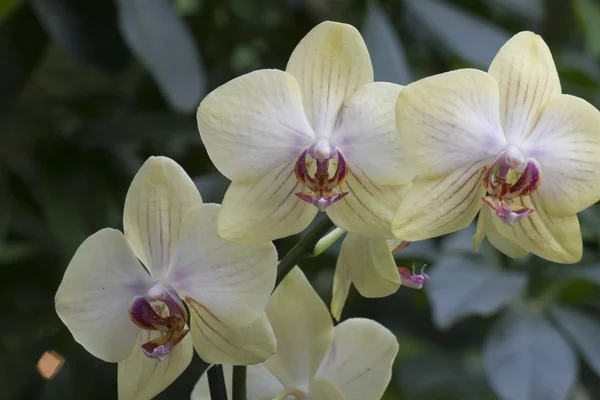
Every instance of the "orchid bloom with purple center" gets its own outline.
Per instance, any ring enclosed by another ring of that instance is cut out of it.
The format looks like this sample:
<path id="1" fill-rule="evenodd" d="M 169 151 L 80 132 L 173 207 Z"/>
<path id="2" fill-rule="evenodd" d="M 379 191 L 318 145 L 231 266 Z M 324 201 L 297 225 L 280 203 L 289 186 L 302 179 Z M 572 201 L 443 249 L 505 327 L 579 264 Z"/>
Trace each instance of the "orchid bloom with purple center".
<path id="1" fill-rule="evenodd" d="M 93 355 L 107 362 L 118 362 L 118 392 L 121 399 L 152 398 L 173 382 L 190 363 L 194 348 L 202 359 L 211 363 L 250 364 L 263 361 L 276 351 L 275 337 L 264 311 L 275 281 L 277 254 L 273 244 L 267 242 L 243 245 L 226 242 L 217 236 L 217 217 L 220 207 L 215 204 L 204 204 L 193 182 L 181 167 L 172 160 L 164 157 L 150 157 L 137 173 L 127 194 L 123 218 L 124 234 L 114 229 L 103 229 L 86 239 L 77 250 L 66 270 L 55 299 L 57 313 L 79 343 Z"/>
<path id="2" fill-rule="evenodd" d="M 249 366 L 247 370 L 247 400 L 285 399 L 306 400 L 373 400 L 381 398 L 391 379 L 392 365 L 399 348 L 395 335 L 377 322 L 361 318 L 350 318 L 335 326 L 326 306 L 312 287 L 300 269 L 296 266 L 275 290 L 266 308 L 267 315 L 273 326 L 278 344 L 277 352 L 262 364 Z M 208 382 L 205 373 L 194 389 L 191 400 L 211 400 Z M 231 382 L 231 369 L 226 367 L 227 382 Z"/>
<path id="3" fill-rule="evenodd" d="M 240 243 L 280 238 L 301 232 L 311 223 L 318 211 L 326 212 L 336 225 L 350 232 L 385 238 L 394 238 L 390 230 L 391 220 L 414 175 L 403 153 L 395 127 L 394 104 L 403 86 L 390 83 L 373 82 L 373 70 L 366 46 L 358 31 L 350 25 L 327 21 L 318 25 L 303 38 L 293 52 L 285 70 L 258 70 L 239 77 L 214 90 L 201 103 L 197 113 L 199 132 L 209 156 L 220 172 L 232 181 L 224 198 L 218 222 L 219 236 Z"/>
<path id="4" fill-rule="evenodd" d="M 418 173 L 410 191 L 401 202 L 392 222 L 392 229 L 396 237 L 408 240 L 421 240 L 446 234 L 467 227 L 479 212 L 476 234 L 473 238 L 474 248 L 478 248 L 484 237 L 499 250 L 511 257 L 521 257 L 530 252 L 554 262 L 571 263 L 579 261 L 582 255 L 582 242 L 577 213 L 600 200 L 600 112 L 586 101 L 561 93 L 561 86 L 551 53 L 542 38 L 530 32 L 521 32 L 509 40 L 499 51 L 487 72 L 471 69 L 463 69 L 425 78 L 409 85 L 400 93 L 396 105 L 396 122 L 400 138 Z"/>

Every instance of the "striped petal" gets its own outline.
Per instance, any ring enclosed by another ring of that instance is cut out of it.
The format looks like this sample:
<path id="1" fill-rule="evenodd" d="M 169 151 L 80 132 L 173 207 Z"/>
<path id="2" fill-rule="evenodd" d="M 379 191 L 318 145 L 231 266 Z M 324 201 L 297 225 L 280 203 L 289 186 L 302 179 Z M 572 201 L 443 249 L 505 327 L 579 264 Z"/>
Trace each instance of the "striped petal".
<path id="1" fill-rule="evenodd" d="M 190 311 L 190 334 L 196 351 L 202 360 L 208 363 L 215 364 L 249 365 L 262 362 L 268 358 L 276 351 L 276 341 L 273 332 L 265 313 L 261 313 L 257 319 L 245 327 L 236 327 L 227 325 L 199 303 L 188 297 L 184 299 Z"/>
<path id="2" fill-rule="evenodd" d="M 183 222 L 182 216 L 187 209 L 202 202 L 199 192 L 191 179 L 183 169 L 174 161 L 166 157 L 150 157 L 139 170 L 132 182 L 126 197 L 123 217 L 124 233 L 126 238 L 136 255 L 148 269 L 155 279 L 163 279 L 172 263 L 179 244 L 179 236 Z"/>
<path id="3" fill-rule="evenodd" d="M 299 198 L 294 194 L 302 191 L 302 185 L 298 183 L 294 171 L 294 162 L 289 162 L 279 167 L 255 182 L 249 183 L 241 183 L 233 182 L 230 186 L 225 195 L 218 221 L 218 232 L 220 237 L 226 240 L 239 243 L 246 243 L 272 240 L 292 235 L 300 232 L 306 228 L 314 218 L 318 209 Z"/>
<path id="4" fill-rule="evenodd" d="M 484 169 L 476 163 L 455 171 L 442 178 L 434 180 L 414 180 L 412 188 L 405 197 L 396 213 L 392 222 L 392 229 L 395 236 L 404 240 L 413 241 L 421 240 L 439 236 L 465 228 L 470 224 L 481 207 L 482 203 L 481 197 L 485 194 L 485 189 L 482 183 Z"/>
<path id="5" fill-rule="evenodd" d="M 476 231 L 473 237 L 473 244 L 475 251 L 478 251 L 481 243 L 486 236 L 491 245 L 504 254 L 512 258 L 521 258 L 528 254 L 528 252 L 513 241 L 506 238 L 500 234 L 496 228 L 492 219 L 494 215 L 492 209 L 486 206 L 481 208 L 478 219 Z"/>
<path id="6" fill-rule="evenodd" d="M 561 94 L 561 87 L 557 71 L 552 56 L 548 47 L 541 37 L 531 32 L 521 32 L 512 37 L 498 52 L 489 68 L 489 74 L 497 80 L 500 90 L 500 117 L 506 138 L 511 143 L 519 142 L 530 134 L 536 122 L 545 103 L 552 97 Z"/>
<path id="7" fill-rule="evenodd" d="M 544 107 L 541 115 L 531 135 L 523 146 L 525 152 L 539 162 L 543 176 L 541 183 L 537 190 L 545 210 L 553 215 L 563 216 L 572 215 L 581 211 L 600 200 L 600 113 L 594 106 L 579 98 L 567 95 L 560 95 L 549 100 Z"/>
<path id="8" fill-rule="evenodd" d="M 264 310 L 275 283 L 277 260 L 277 252 L 272 242 L 261 242 L 249 244 L 237 244 L 225 241 L 217 236 L 217 222 L 220 206 L 215 204 L 204 204 L 193 207 L 185 216 L 185 224 L 182 228 L 181 239 L 176 261 L 171 269 L 168 280 L 181 298 L 189 297 L 207 309 L 221 321 L 232 326 L 244 326 L 255 320 Z"/>
<path id="9" fill-rule="evenodd" d="M 347 99 L 344 104 L 338 125 L 332 136 L 332 143 L 339 148 L 347 159 L 372 178 L 377 183 L 390 185 L 407 183 L 411 181 L 415 174 L 407 159 L 397 133 L 395 121 L 395 105 L 398 95 L 403 87 L 395 84 L 384 82 L 376 82 L 364 86 Z"/>
<path id="10" fill-rule="evenodd" d="M 506 143 L 502 131 L 498 114 L 498 86 L 494 79 L 484 72 L 471 69 L 463 69 L 429 77 L 410 84 L 400 92 L 396 105 L 396 125 L 404 151 L 417 168 L 418 176 L 422 179 L 437 179 L 463 167 L 479 162 L 492 161 Z"/>
<path id="11" fill-rule="evenodd" d="M 134 350 L 128 358 L 118 364 L 118 399 L 149 399 L 153 398 L 165 389 L 178 378 L 191 362 L 193 354 L 192 342 L 188 334 L 169 354 L 163 361 L 147 357 L 139 348 L 140 344 L 157 338 L 162 334 L 159 332 L 142 331 Z"/>
<path id="12" fill-rule="evenodd" d="M 352 163 L 347 179 L 337 190 L 349 193 L 343 199 L 336 202 L 326 209 L 327 214 L 336 225 L 345 230 L 364 235 L 388 238 L 392 236 L 390 224 L 395 212 L 411 184 L 397 185 L 392 186 L 378 184 L 369 176 Z"/>
<path id="13" fill-rule="evenodd" d="M 550 215 L 543 207 L 539 194 L 535 193 L 531 196 L 513 200 L 516 205 L 535 209 L 535 212 L 509 227 L 493 214 L 492 220 L 497 230 L 503 237 L 516 243 L 524 249 L 550 261 L 560 263 L 575 263 L 581 259 L 583 247 L 579 223 L 576 215 L 560 217 Z"/>
<path id="14" fill-rule="evenodd" d="M 285 70 L 295 77 L 299 84 L 306 114 L 316 136 L 330 136 L 339 118 L 339 114 L 344 100 L 360 87 L 373 81 L 373 71 L 368 51 L 360 33 L 351 25 L 327 21 L 316 26 L 302 39 L 293 52 Z"/>
<path id="15" fill-rule="evenodd" d="M 340 389 L 346 400 L 380 399 L 391 379 L 392 365 L 399 348 L 397 340 L 393 333 L 375 321 L 359 318 L 354 318 L 345 321 L 335 327 L 334 332 L 334 339 L 329 352 L 318 372 L 318 377 L 326 379 Z"/>
<path id="16" fill-rule="evenodd" d="M 302 150 L 313 142 L 314 135 L 304 112 L 300 90 L 294 77 L 287 72 L 276 70 L 260 70 L 246 74 L 231 81 L 214 90 L 201 103 L 197 113 L 198 128 L 203 142 L 212 161 L 222 174 L 231 180 L 243 182 L 256 180 L 282 164 L 298 157 Z"/>

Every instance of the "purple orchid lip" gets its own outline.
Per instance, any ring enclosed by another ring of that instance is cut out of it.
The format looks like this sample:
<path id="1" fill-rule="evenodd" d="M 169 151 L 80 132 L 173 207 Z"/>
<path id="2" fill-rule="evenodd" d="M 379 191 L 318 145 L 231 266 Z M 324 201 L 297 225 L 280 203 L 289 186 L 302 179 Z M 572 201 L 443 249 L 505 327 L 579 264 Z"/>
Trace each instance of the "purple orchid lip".
<path id="1" fill-rule="evenodd" d="M 295 193 L 296 196 L 306 202 L 315 206 L 321 211 L 323 211 L 332 204 L 340 200 L 346 196 L 349 192 L 338 192 L 335 188 L 341 185 L 345 180 L 349 172 L 347 163 L 341 151 L 337 148 L 329 147 L 321 141 L 314 144 L 302 152 L 295 165 L 295 174 L 298 181 L 311 191 L 309 193 L 303 192 Z M 338 161 L 334 173 L 330 173 L 330 162 Z M 317 164 L 314 172 L 309 170 L 309 166 L 315 165 L 313 163 Z M 307 158 L 311 159 L 307 163 Z"/>
<path id="2" fill-rule="evenodd" d="M 501 220 L 505 223 L 512 226 L 513 224 L 518 222 L 531 214 L 535 211 L 533 208 L 522 207 L 506 201 L 493 197 L 482 197 L 483 202 L 488 205 Z"/>
<path id="3" fill-rule="evenodd" d="M 419 274 L 415 274 L 415 267 L 413 264 L 412 270 L 412 274 L 408 269 L 404 267 L 398 267 L 398 271 L 400 276 L 402 285 L 410 288 L 417 289 L 421 289 L 425 283 L 430 280 L 429 276 L 424 272 L 426 265 L 423 266 L 421 271 Z"/>

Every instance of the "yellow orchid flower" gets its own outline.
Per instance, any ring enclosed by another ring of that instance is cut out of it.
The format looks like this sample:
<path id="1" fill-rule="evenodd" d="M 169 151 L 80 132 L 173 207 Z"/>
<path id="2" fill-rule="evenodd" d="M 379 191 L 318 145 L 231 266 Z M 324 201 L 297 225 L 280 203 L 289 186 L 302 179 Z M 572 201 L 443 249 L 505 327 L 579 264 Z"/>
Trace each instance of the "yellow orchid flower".
<path id="1" fill-rule="evenodd" d="M 190 363 L 194 347 L 203 360 L 213 363 L 250 364 L 263 361 L 274 353 L 276 344 L 274 334 L 265 314 L 264 309 L 275 282 L 277 255 L 272 242 L 240 245 L 227 242 L 217 237 L 216 229 L 219 206 L 215 204 L 204 204 L 193 182 L 181 167 L 172 160 L 164 157 L 150 157 L 136 175 L 127 194 L 123 216 L 124 234 L 114 229 L 103 229 L 91 236 L 81 244 L 68 266 L 55 298 L 57 313 L 79 343 L 93 355 L 107 362 L 118 362 L 118 393 L 120 399 L 148 399 L 158 394 L 177 378 Z"/>
<path id="2" fill-rule="evenodd" d="M 218 221 L 218 235 L 228 240 L 240 243 L 275 239 L 298 233 L 308 226 L 319 210 L 325 211 L 335 224 L 349 231 L 371 236 L 391 237 L 390 221 L 414 174 L 407 167 L 395 129 L 394 104 L 402 86 L 389 83 L 373 82 L 373 70 L 366 46 L 358 31 L 353 26 L 328 21 L 318 25 L 302 39 L 291 55 L 286 70 L 258 70 L 234 79 L 213 91 L 200 104 L 197 115 L 199 132 L 213 163 L 232 183 L 225 195 Z"/>
<path id="3" fill-rule="evenodd" d="M 287 276 L 273 294 L 267 305 L 266 312 L 275 332 L 278 344 L 277 352 L 264 363 L 247 367 L 247 400 L 284 400 L 291 397 L 300 400 L 316 399 L 321 400 L 376 400 L 381 398 L 391 378 L 392 364 L 398 351 L 398 343 L 393 333 L 375 321 L 361 318 L 348 319 L 334 327 L 326 306 L 312 287 L 300 269 L 296 267 Z M 205 374 L 199 381 L 192 394 L 192 400 L 206 400 L 210 399 L 207 379 Z M 229 375 L 231 370 L 227 367 L 224 372 Z"/>
<path id="4" fill-rule="evenodd" d="M 398 133 L 417 170 L 418 177 L 394 216 L 392 227 L 398 238 L 414 241 L 442 235 L 467 227 L 479 211 L 478 228 L 473 240 L 476 250 L 484 236 L 499 250 L 512 257 L 518 257 L 530 252 L 554 262 L 567 263 L 577 262 L 582 257 L 582 239 L 576 214 L 600 199 L 600 112 L 585 100 L 562 94 L 558 75 L 550 51 L 542 38 L 530 32 L 521 32 L 509 40 L 499 51 L 487 72 L 471 69 L 463 69 L 429 77 L 408 85 L 399 95 L 396 107 Z"/>

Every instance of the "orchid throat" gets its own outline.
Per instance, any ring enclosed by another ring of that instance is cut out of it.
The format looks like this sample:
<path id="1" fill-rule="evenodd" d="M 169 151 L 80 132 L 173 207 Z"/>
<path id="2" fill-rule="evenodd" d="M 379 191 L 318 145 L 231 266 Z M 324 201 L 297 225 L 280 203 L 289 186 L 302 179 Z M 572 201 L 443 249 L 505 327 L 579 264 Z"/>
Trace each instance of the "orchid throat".
<path id="1" fill-rule="evenodd" d="M 339 192 L 336 188 L 340 186 L 345 180 L 348 174 L 348 168 L 346 160 L 341 152 L 338 148 L 331 145 L 328 139 L 323 138 L 319 138 L 310 146 L 304 150 L 296 161 L 295 172 L 298 181 L 311 191 L 308 193 L 304 192 L 294 193 L 297 197 L 317 207 L 320 211 L 324 211 L 327 207 L 346 196 L 349 192 Z"/>
<path id="2" fill-rule="evenodd" d="M 501 220 L 508 225 L 512 225 L 534 212 L 533 208 L 524 207 L 513 202 L 515 199 L 531 195 L 538 187 L 541 182 L 541 168 L 538 162 L 532 158 L 526 160 L 521 152 L 514 148 L 510 148 L 498 156 L 491 166 L 486 169 L 483 183 L 488 195 L 482 198 L 483 202 L 488 205 Z"/>

